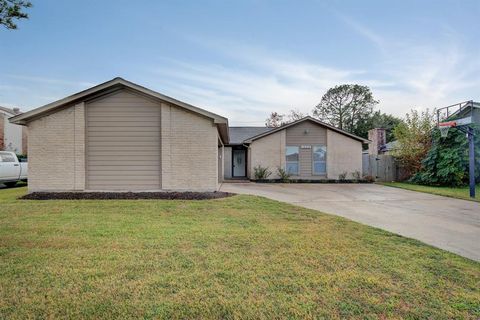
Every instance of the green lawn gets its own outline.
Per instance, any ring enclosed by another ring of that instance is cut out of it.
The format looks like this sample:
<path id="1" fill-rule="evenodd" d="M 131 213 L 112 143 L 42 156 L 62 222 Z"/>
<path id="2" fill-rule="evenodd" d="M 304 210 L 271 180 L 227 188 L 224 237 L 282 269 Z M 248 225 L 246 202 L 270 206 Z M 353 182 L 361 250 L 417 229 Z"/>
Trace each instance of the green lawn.
<path id="1" fill-rule="evenodd" d="M 235 318 L 258 319 L 292 318 L 439 319 L 478 319 L 480 315 L 480 264 L 409 239 L 333 216 L 258 197 L 238 196 L 218 200 L 192 201 L 121 200 L 117 201 L 29 201 L 15 199 L 25 192 L 25 188 L 0 190 L 0 319 L 53 318 L 163 318 L 167 319 L 206 318 L 226 319 Z"/>
<path id="2" fill-rule="evenodd" d="M 411 183 L 393 182 L 385 182 L 380 184 L 388 186 L 401 188 L 410 190 L 415 191 L 429 193 L 444 196 L 475 201 L 480 201 L 480 185 L 476 185 L 476 195 L 475 199 L 469 198 L 469 187 L 451 188 L 453 187 L 439 187 L 419 185 Z"/>

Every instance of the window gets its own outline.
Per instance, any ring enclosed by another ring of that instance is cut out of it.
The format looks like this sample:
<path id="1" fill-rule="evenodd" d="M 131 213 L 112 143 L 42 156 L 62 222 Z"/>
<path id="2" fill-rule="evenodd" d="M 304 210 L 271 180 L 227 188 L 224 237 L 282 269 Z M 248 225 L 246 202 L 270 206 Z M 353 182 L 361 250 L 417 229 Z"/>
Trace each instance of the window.
<path id="1" fill-rule="evenodd" d="M 286 172 L 292 175 L 298 175 L 299 171 L 299 147 L 297 146 L 287 146 L 286 149 Z"/>
<path id="2" fill-rule="evenodd" d="M 0 162 L 15 162 L 15 159 L 13 155 L 9 153 L 0 153 Z"/>
<path id="3" fill-rule="evenodd" d="M 316 145 L 318 146 L 313 146 L 313 172 L 315 175 L 319 175 L 326 174 L 326 150 L 327 152 L 326 146 L 322 145 Z"/>

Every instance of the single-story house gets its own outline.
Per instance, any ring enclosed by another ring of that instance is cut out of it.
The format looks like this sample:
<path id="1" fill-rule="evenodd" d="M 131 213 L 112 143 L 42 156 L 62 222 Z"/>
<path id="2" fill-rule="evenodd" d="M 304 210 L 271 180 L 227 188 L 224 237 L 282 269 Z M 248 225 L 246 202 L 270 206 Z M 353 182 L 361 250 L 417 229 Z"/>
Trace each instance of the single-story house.
<path id="1" fill-rule="evenodd" d="M 16 124 L 10 123 L 8 119 L 16 115 L 21 113 L 20 108 L 8 108 L 0 106 L 0 151 L 11 151 L 17 154 L 27 154 L 27 127 L 18 125 Z"/>
<path id="2" fill-rule="evenodd" d="M 267 179 L 279 179 L 278 168 L 286 170 L 294 180 L 306 180 L 339 179 L 339 175 L 346 174 L 347 178 L 353 178 L 356 173 L 362 173 L 362 144 L 369 141 L 334 127 L 308 116 L 277 128 L 253 127 L 230 127 L 230 141 L 225 146 L 224 151 L 225 155 L 224 174 L 225 178 L 245 178 L 254 179 L 255 167 L 267 168 L 272 173 Z"/>
<path id="3" fill-rule="evenodd" d="M 10 118 L 11 123 L 26 125 L 31 136 L 28 142 L 29 156 L 29 191 L 108 190 L 217 190 L 223 177 L 223 146 L 228 140 L 228 119 L 218 115 L 166 96 L 120 78 L 109 81 L 47 105 Z"/>
<path id="4" fill-rule="evenodd" d="M 253 178 L 253 168 L 260 165 L 274 170 L 278 167 L 285 168 L 297 179 L 337 179 L 341 173 L 360 172 L 362 167 L 362 144 L 365 140 L 312 118 L 308 117 L 278 128 L 255 128 L 229 127 L 226 118 L 151 90 L 120 78 L 116 78 L 109 81 L 44 106 L 10 118 L 11 123 L 27 126 L 30 134 L 28 143 L 29 157 L 29 191 L 140 191 L 166 190 L 217 191 L 222 180 L 234 177 Z M 275 171 L 270 178 L 277 178 Z"/>

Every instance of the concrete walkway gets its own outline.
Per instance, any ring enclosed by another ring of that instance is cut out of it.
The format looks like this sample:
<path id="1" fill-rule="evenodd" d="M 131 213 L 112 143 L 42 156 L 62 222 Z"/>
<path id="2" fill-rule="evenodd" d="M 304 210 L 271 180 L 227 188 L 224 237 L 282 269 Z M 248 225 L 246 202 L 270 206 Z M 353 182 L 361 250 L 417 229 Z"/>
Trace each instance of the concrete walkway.
<path id="1" fill-rule="evenodd" d="M 373 184 L 274 184 L 240 183 L 224 183 L 220 191 L 257 195 L 344 217 L 365 224 L 379 228 L 422 241 L 426 243 L 480 262 L 480 203 L 476 202 L 455 199 Z"/>

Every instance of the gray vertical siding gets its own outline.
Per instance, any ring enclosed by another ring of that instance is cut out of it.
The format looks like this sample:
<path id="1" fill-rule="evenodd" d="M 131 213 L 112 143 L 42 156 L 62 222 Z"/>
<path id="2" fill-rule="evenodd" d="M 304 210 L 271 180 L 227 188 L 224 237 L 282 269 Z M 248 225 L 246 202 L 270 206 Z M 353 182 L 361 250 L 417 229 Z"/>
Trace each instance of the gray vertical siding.
<path id="1" fill-rule="evenodd" d="M 312 175 L 312 149 L 308 149 L 300 148 L 299 153 L 299 173 L 300 177 L 311 177 Z"/>
<path id="2" fill-rule="evenodd" d="M 286 129 L 286 141 L 287 145 L 299 145 L 306 144 L 304 145 L 321 144 L 326 145 L 327 139 L 327 129 L 313 122 L 309 121 L 305 121 L 293 126 Z"/>
<path id="3" fill-rule="evenodd" d="M 86 103 L 86 141 L 87 149 L 86 188 L 92 190 L 146 190 L 161 189 L 161 168 L 160 127 L 161 107 L 159 103 L 142 96 L 126 90 L 122 90 Z"/>
<path id="4" fill-rule="evenodd" d="M 318 179 L 325 178 L 325 175 L 313 175 L 313 159 L 312 154 L 314 145 L 327 145 L 327 129 L 316 123 L 309 121 L 305 121 L 286 129 L 286 146 L 299 146 L 299 175 L 294 178 L 307 179 Z M 308 146 L 308 148 L 302 148 L 302 146 Z M 327 154 L 328 152 L 328 146 L 327 148 Z"/>

